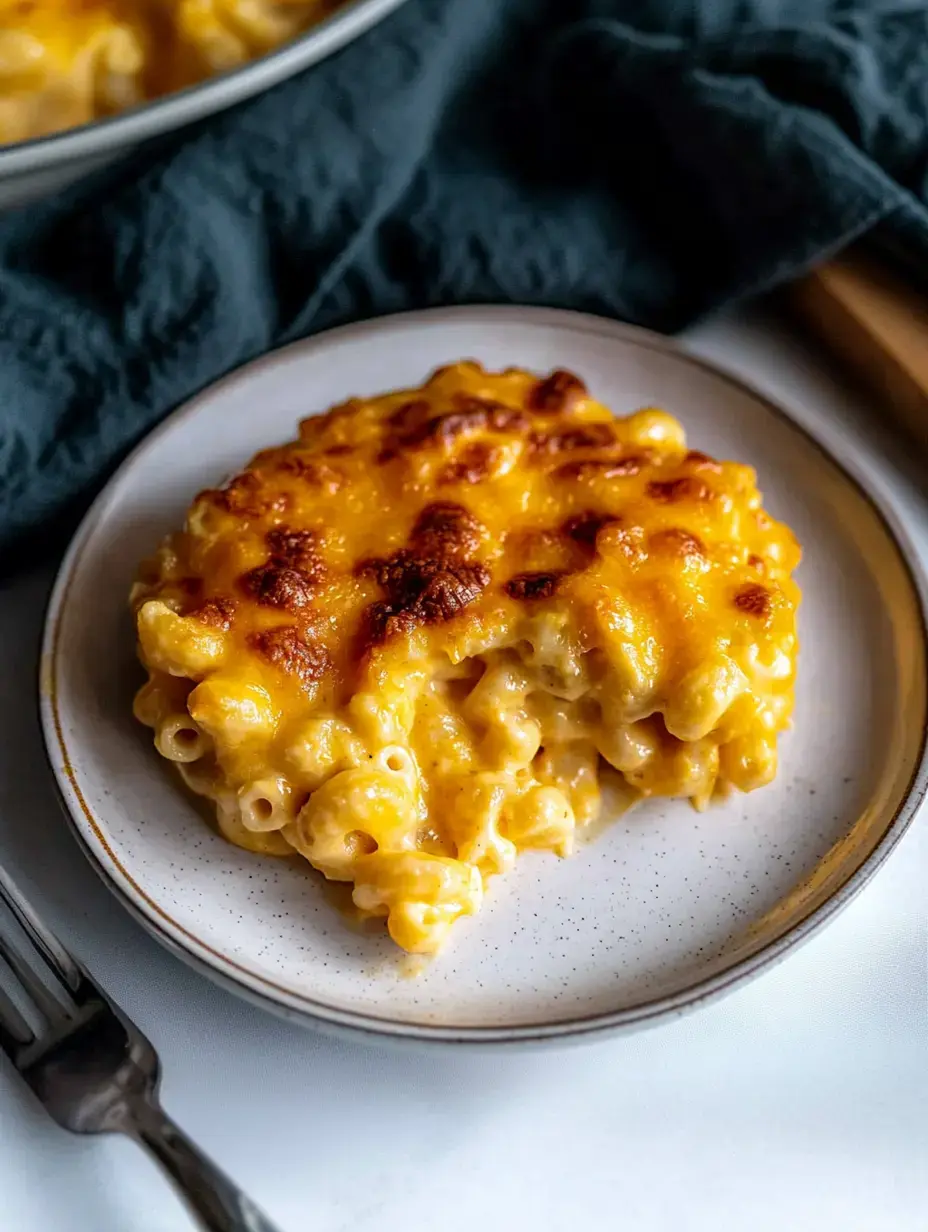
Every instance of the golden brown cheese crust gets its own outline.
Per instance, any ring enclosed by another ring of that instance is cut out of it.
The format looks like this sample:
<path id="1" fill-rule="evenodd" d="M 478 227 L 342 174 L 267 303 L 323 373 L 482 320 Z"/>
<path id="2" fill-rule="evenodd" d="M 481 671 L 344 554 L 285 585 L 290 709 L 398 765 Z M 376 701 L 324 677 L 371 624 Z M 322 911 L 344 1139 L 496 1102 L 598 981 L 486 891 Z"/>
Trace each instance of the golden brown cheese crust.
<path id="1" fill-rule="evenodd" d="M 455 917 L 476 910 L 484 878 L 507 867 L 525 847 L 568 853 L 574 832 L 596 816 L 600 776 L 616 772 L 641 795 L 679 795 L 704 805 L 716 790 L 759 787 L 775 773 L 777 735 L 789 724 L 795 674 L 798 546 L 787 528 L 764 513 L 752 468 L 688 450 L 680 423 L 652 407 L 615 419 L 573 373 L 490 372 L 465 361 L 440 370 L 419 389 L 353 400 L 302 423 L 296 441 L 260 452 L 239 476 L 196 497 L 186 524 L 143 569 L 134 596 L 142 654 L 152 676 L 136 701 L 136 714 L 155 729 L 159 750 L 179 763 L 188 785 L 216 800 L 224 831 L 236 842 L 276 853 L 297 850 L 328 876 L 353 880 L 358 908 L 387 916 L 392 935 L 406 948 L 431 952 Z"/>
<path id="2" fill-rule="evenodd" d="M 263 452 L 225 487 L 200 494 L 191 517 L 200 533 L 183 537 L 195 578 L 165 579 L 161 587 L 178 610 L 233 630 L 243 651 L 255 654 L 298 684 L 331 671 L 331 690 L 351 690 L 382 646 L 418 632 L 442 641 L 442 626 L 493 620 L 507 619 L 506 602 L 533 606 L 563 594 L 595 641 L 596 590 L 617 571 L 650 611 L 692 619 L 685 580 L 694 560 L 704 565 L 703 585 L 713 591 L 708 616 L 714 623 L 767 619 L 798 555 L 794 543 L 761 514 L 751 469 L 634 433 L 589 396 L 580 378 L 561 370 L 542 380 L 525 372 L 485 373 L 476 364 L 459 364 L 437 372 L 420 391 L 354 401 L 303 423 L 297 442 Z M 757 567 L 773 571 L 758 582 Z"/>

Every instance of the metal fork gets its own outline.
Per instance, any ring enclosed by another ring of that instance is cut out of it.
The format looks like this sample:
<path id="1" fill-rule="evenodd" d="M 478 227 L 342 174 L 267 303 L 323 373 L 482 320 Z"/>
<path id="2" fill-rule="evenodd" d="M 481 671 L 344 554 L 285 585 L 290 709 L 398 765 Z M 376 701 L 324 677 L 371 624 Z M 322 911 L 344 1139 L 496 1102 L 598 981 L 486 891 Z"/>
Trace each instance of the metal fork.
<path id="1" fill-rule="evenodd" d="M 54 1120 L 70 1131 L 82 1134 L 122 1132 L 146 1148 L 166 1170 L 206 1232 L 279 1232 L 269 1220 L 163 1112 L 157 1099 L 161 1065 L 152 1045 L 42 923 L 7 873 L 0 867 L 0 1045 Z M 4 965 L 10 992 L 21 994 L 22 1005 L 3 988 Z"/>

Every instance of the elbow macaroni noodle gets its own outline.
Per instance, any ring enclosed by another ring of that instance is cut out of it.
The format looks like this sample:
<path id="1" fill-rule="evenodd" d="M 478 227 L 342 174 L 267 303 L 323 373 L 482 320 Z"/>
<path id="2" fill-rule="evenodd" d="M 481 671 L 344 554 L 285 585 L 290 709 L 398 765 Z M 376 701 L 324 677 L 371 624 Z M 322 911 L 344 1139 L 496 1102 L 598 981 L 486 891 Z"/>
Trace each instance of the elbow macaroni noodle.
<path id="1" fill-rule="evenodd" d="M 243 64 L 293 38 L 335 9 L 340 0 L 80 0 L 0 0 L 0 145 L 27 140 L 102 118 Z"/>
<path id="2" fill-rule="evenodd" d="M 790 723 L 795 670 L 798 548 L 790 532 L 763 512 L 752 469 L 689 451 L 678 421 L 653 407 L 617 420 L 570 374 L 489 373 L 463 362 L 437 372 L 423 388 L 348 403 L 302 424 L 297 441 L 263 453 L 225 487 L 196 497 L 186 526 L 143 565 L 132 594 L 140 656 L 150 675 L 136 697 L 135 713 L 193 792 L 214 800 L 221 833 L 255 853 L 303 857 L 328 879 L 349 882 L 359 915 L 384 917 L 392 939 L 409 952 L 435 953 L 458 918 L 478 911 L 487 883 L 529 849 L 566 856 L 600 812 L 602 787 L 610 777 L 635 797 L 680 796 L 701 808 L 732 787 L 750 792 L 775 776 L 777 735 Z"/>

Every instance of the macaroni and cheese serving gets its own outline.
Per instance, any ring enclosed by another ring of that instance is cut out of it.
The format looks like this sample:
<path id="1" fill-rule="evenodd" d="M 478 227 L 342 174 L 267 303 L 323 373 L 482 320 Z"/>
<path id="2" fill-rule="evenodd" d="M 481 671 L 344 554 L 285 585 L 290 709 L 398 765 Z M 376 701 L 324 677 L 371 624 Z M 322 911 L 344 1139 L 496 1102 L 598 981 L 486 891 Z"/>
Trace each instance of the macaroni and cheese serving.
<path id="1" fill-rule="evenodd" d="M 257 58 L 305 30 L 337 7 L 341 0 L 0 0 L 0 145 L 38 137 L 105 117 Z"/>
<path id="2" fill-rule="evenodd" d="M 488 372 L 466 361 L 439 371 L 422 388 L 351 401 L 302 423 L 296 441 L 261 453 L 227 485 L 196 497 L 185 525 L 144 565 L 132 594 L 140 654 L 149 675 L 134 710 L 193 791 L 213 800 L 223 835 L 253 852 L 301 856 L 328 878 L 349 883 L 360 914 L 384 917 L 392 938 L 408 952 L 434 953 L 456 919 L 478 910 L 488 879 L 511 868 L 520 850 L 569 854 L 578 834 L 596 818 L 609 776 L 637 795 L 686 797 L 700 808 L 731 787 L 749 792 L 774 778 L 778 735 L 790 722 L 795 672 L 798 546 L 789 530 L 763 512 L 753 469 L 688 450 L 680 423 L 652 407 L 615 419 L 572 373 Z"/>

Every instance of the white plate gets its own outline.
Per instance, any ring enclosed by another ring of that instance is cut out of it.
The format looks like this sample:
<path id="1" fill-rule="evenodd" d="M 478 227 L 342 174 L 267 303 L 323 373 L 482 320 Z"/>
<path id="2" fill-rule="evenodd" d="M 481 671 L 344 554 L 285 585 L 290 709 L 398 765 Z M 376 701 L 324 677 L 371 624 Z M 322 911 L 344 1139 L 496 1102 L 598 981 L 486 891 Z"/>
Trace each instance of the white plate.
<path id="1" fill-rule="evenodd" d="M 341 329 L 283 350 L 232 374 L 166 421 L 126 462 L 89 512 L 65 560 L 51 600 L 44 641 L 41 709 L 50 759 L 79 840 L 106 882 L 156 936 L 211 975 L 271 1007 L 314 1021 L 418 1039 L 521 1041 L 630 1027 L 686 1009 L 762 970 L 834 914 L 873 873 L 901 835 L 926 791 L 926 642 L 923 594 L 903 538 L 860 485 L 781 411 L 741 383 L 652 335 L 591 317 L 537 309 L 467 308 L 406 315 Z M 243 853 L 210 832 L 130 714 L 131 695 L 139 682 L 126 598 L 137 561 L 181 519 L 192 495 L 236 470 L 258 449 L 292 436 L 297 419 L 354 395 L 419 384 L 436 365 L 474 356 L 490 367 L 571 368 L 617 413 L 659 403 L 684 420 L 693 447 L 755 464 L 770 512 L 791 524 L 803 545 L 800 676 L 794 731 L 781 741 L 781 770 L 773 786 L 698 814 L 680 802 L 651 803 L 610 827 L 571 859 L 525 855 L 513 875 L 494 881 L 483 912 L 457 925 L 451 947 L 418 978 L 409 978 L 388 940 L 350 932 L 322 892 L 321 879 L 301 867 Z"/>

